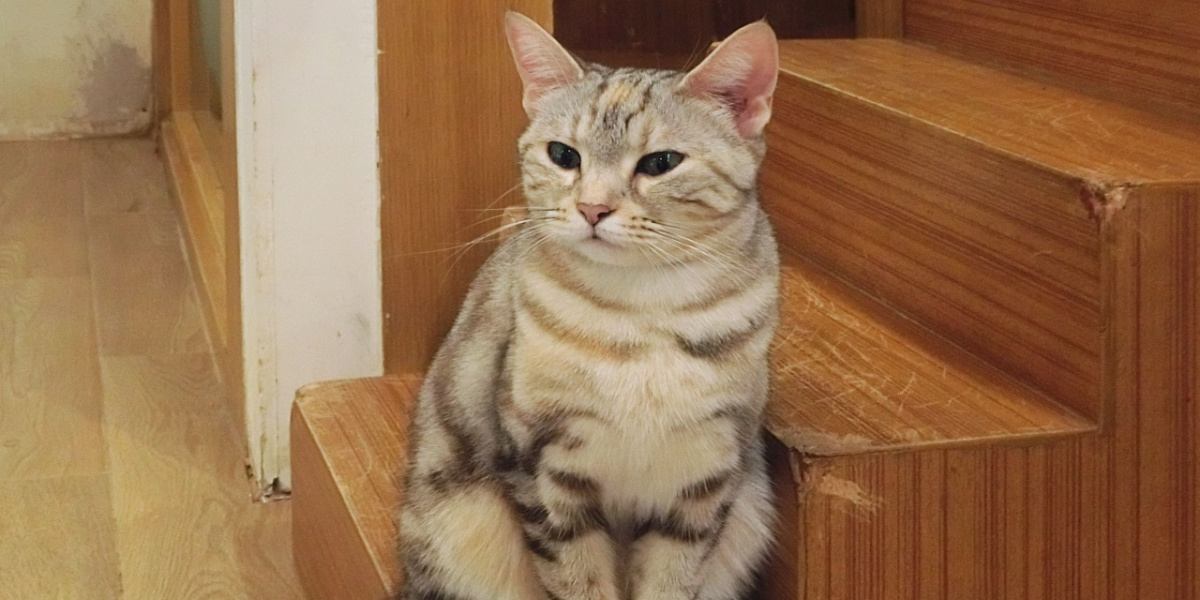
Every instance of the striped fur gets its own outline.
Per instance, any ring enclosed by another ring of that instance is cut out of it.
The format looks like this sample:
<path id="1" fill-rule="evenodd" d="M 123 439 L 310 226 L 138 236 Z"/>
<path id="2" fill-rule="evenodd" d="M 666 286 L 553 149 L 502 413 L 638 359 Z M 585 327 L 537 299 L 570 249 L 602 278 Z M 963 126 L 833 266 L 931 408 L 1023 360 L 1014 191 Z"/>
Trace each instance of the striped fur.
<path id="1" fill-rule="evenodd" d="M 684 73 L 581 65 L 521 17 L 509 17 L 510 36 L 526 85 L 526 106 L 533 118 L 518 147 L 531 218 L 486 262 L 429 371 L 415 418 L 405 502 L 399 518 L 406 584 L 401 599 L 515 600 L 732 600 L 744 594 L 770 543 L 772 516 L 760 428 L 767 391 L 767 352 L 777 321 L 778 259 L 772 230 L 756 199 L 756 178 L 765 147 L 755 115 L 742 119 L 727 97 L 697 93 Z M 638 158 L 664 149 L 685 154 L 677 169 L 656 177 L 634 174 Z M 551 162 L 545 148 L 555 140 L 579 150 L 581 168 L 565 169 Z M 593 230 L 574 208 L 580 202 L 613 206 L 614 212 Z M 704 72 L 706 82 L 724 75 Z"/>

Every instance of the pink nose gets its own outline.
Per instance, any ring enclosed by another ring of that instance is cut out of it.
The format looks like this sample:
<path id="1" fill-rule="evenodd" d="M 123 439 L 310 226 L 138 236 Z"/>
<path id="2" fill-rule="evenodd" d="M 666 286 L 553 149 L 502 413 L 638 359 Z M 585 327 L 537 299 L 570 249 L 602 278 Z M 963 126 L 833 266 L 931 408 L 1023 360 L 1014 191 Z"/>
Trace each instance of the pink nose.
<path id="1" fill-rule="evenodd" d="M 580 203 L 576 205 L 578 210 L 584 217 L 590 225 L 595 226 L 602 220 L 613 212 L 613 209 L 606 205 Z"/>

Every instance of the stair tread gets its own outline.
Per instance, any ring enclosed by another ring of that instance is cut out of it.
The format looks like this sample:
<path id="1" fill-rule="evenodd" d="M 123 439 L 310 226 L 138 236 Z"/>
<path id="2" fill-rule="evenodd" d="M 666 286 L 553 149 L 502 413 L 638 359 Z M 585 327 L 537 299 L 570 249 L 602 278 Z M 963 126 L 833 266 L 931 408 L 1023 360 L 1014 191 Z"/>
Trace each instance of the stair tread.
<path id="1" fill-rule="evenodd" d="M 856 40 L 798 40 L 781 42 L 781 76 L 794 78 L 882 108 L 893 111 L 1010 155 L 1077 178 L 1100 187 L 1200 180 L 1200 124 L 1123 105 L 957 58 L 917 44 L 895 40 L 860 39 Z"/>
<path id="2" fill-rule="evenodd" d="M 347 572 L 361 565 L 340 565 L 336 570 L 341 576 L 356 580 L 371 579 L 391 596 L 398 590 L 396 545 L 397 533 L 395 515 L 402 498 L 403 476 L 401 469 L 407 461 L 407 432 L 420 382 L 416 377 L 388 376 L 311 384 L 298 391 L 295 408 L 296 420 L 319 450 L 323 465 L 297 464 L 294 469 L 322 469 L 332 479 L 340 497 L 328 500 L 344 507 L 370 560 L 373 572 Z M 317 523 L 318 515 L 297 515 L 311 522 L 297 523 L 297 527 L 332 527 L 329 518 Z M 313 549 L 319 553 L 336 552 L 336 548 Z M 296 494 L 303 494 L 313 489 L 297 489 Z"/>
<path id="3" fill-rule="evenodd" d="M 786 256 L 782 276 L 781 324 L 773 354 L 773 395 L 767 411 L 767 428 L 785 444 L 803 453 L 828 456 L 970 444 L 989 441 L 1028 440 L 1096 431 L 1096 425 L 956 346 L 877 303 L 796 256 Z"/>

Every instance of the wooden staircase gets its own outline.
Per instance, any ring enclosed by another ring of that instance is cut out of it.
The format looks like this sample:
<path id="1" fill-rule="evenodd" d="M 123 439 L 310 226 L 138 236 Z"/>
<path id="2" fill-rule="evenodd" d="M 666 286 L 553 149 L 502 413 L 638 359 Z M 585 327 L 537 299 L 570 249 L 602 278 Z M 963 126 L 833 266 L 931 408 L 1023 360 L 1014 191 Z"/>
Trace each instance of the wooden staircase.
<path id="1" fill-rule="evenodd" d="M 1162 1 L 1157 11 L 1124 1 L 906 0 L 901 17 L 907 38 L 783 42 L 783 65 L 761 188 L 785 252 L 783 322 L 775 353 L 775 388 L 767 419 L 781 512 L 780 550 L 763 583 L 764 598 L 918 600 L 1032 599 L 1189 600 L 1200 598 L 1200 243 L 1200 9 L 1182 0 Z M 297 561 L 311 598 L 382 598 L 396 588 L 391 514 L 399 497 L 397 470 L 416 379 L 399 377 L 317 385 L 301 391 L 293 421 Z"/>

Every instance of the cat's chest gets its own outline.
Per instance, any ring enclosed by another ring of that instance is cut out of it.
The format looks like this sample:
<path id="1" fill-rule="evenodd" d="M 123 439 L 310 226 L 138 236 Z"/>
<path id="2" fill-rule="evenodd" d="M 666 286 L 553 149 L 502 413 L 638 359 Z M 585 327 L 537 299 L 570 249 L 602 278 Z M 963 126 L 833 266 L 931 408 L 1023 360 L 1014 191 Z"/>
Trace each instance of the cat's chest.
<path id="1" fill-rule="evenodd" d="M 514 391 L 518 397 L 544 398 L 548 396 L 570 396 L 565 401 L 603 413 L 612 422 L 632 430 L 669 423 L 693 420 L 714 402 L 713 390 L 721 387 L 728 374 L 708 361 L 691 356 L 683 350 L 676 334 L 659 323 L 642 322 L 627 328 L 635 334 L 588 337 L 577 332 L 555 332 L 531 318 L 518 320 L 518 337 L 511 351 Z"/>

